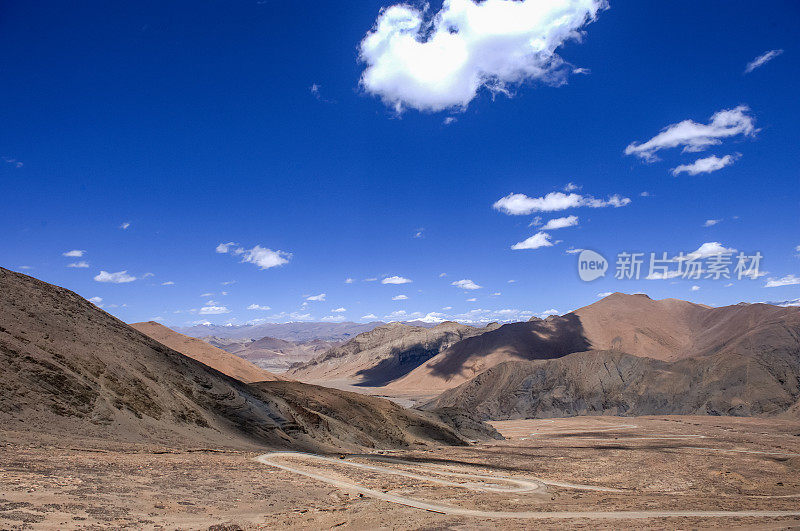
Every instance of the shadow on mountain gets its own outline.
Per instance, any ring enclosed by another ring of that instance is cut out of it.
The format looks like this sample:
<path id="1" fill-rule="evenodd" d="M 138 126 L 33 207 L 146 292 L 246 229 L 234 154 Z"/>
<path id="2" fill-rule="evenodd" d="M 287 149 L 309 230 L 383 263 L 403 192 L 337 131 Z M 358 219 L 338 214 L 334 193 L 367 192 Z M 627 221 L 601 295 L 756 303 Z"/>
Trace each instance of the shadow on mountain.
<path id="1" fill-rule="evenodd" d="M 460 373 L 473 358 L 482 358 L 492 354 L 498 354 L 521 360 L 537 360 L 558 358 L 574 352 L 586 351 L 591 348 L 590 343 L 586 337 L 579 317 L 573 313 L 562 316 L 552 316 L 544 320 L 538 319 L 525 322 L 507 324 L 484 334 L 462 340 L 443 353 L 441 360 L 430 365 L 431 376 L 448 379 Z"/>
<path id="2" fill-rule="evenodd" d="M 404 376 L 439 353 L 440 349 L 436 347 L 427 349 L 422 345 L 417 345 L 411 348 L 392 348 L 390 356 L 373 367 L 358 371 L 357 375 L 364 379 L 355 385 L 366 387 L 376 387 L 386 385 Z"/>

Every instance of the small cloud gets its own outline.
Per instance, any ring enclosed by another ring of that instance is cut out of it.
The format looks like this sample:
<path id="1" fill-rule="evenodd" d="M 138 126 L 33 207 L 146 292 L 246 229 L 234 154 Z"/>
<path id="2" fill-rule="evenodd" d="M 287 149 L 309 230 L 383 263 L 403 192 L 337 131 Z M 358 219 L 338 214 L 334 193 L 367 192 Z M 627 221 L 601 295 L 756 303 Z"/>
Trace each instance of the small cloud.
<path id="1" fill-rule="evenodd" d="M 690 164 L 680 165 L 671 170 L 672 176 L 677 176 L 682 173 L 686 173 L 693 176 L 703 173 L 710 173 L 724 168 L 734 163 L 740 157 L 739 153 L 731 155 L 726 155 L 720 158 L 713 155 L 705 158 L 699 159 Z"/>
<path id="2" fill-rule="evenodd" d="M 18 269 L 23 270 L 28 270 L 33 269 L 32 266 L 24 265 L 20 266 L 18 266 Z"/>
<path id="3" fill-rule="evenodd" d="M 319 100 L 321 98 L 320 93 L 320 85 L 313 83 L 309 89 L 311 93 L 315 98 Z"/>
<path id="4" fill-rule="evenodd" d="M 247 307 L 248 310 L 257 310 L 264 311 L 272 309 L 270 308 L 272 307 L 256 304 L 252 304 Z"/>
<path id="5" fill-rule="evenodd" d="M 445 306 L 447 307 L 443 307 L 442 310 L 445 311 L 451 310 L 454 308 L 451 306 Z"/>
<path id="6" fill-rule="evenodd" d="M 392 298 L 393 301 L 407 300 L 409 298 L 405 295 L 400 294 L 402 295 L 397 295 L 393 297 Z"/>
<path id="7" fill-rule="evenodd" d="M 465 300 L 467 301 L 465 302 L 475 302 L 478 300 L 475 298 L 470 298 Z"/>
<path id="8" fill-rule="evenodd" d="M 416 238 L 424 238 L 425 230 L 424 228 L 418 228 L 414 233 L 413 237 Z"/>
<path id="9" fill-rule="evenodd" d="M 208 305 L 201 308 L 198 313 L 204 315 L 214 315 L 230 313 L 230 311 L 227 307 L 223 306 Z"/>
<path id="10" fill-rule="evenodd" d="M 577 190 L 579 190 L 583 187 L 570 182 L 564 186 L 563 190 L 567 192 L 571 192 Z"/>
<path id="11" fill-rule="evenodd" d="M 346 278 L 346 280 L 344 282 L 347 284 L 353 284 L 355 282 L 353 278 Z"/>
<path id="12" fill-rule="evenodd" d="M 483 288 L 470 279 L 463 279 L 461 280 L 455 281 L 450 284 L 452 285 L 465 290 L 475 290 Z"/>
<path id="13" fill-rule="evenodd" d="M 571 247 L 565 251 L 568 254 L 576 254 L 580 253 L 584 251 L 585 250 L 581 248 L 577 248 Z"/>
<path id="14" fill-rule="evenodd" d="M 518 282 L 514 279 L 511 279 L 506 282 L 510 284 L 512 283 L 514 283 Z"/>
<path id="15" fill-rule="evenodd" d="M 605 200 L 573 193 L 565 193 L 560 192 L 551 192 L 541 197 L 530 197 L 524 194 L 512 193 L 500 199 L 493 204 L 493 208 L 508 215 L 528 215 L 534 212 L 552 212 L 581 207 L 598 208 L 613 207 L 618 208 L 630 204 L 631 199 L 614 194 L 610 196 Z"/>
<path id="16" fill-rule="evenodd" d="M 204 298 L 206 297 L 210 297 L 214 295 L 213 293 L 204 293 L 199 296 Z"/>
<path id="17" fill-rule="evenodd" d="M 361 317 L 362 320 L 374 320 L 378 319 L 377 315 L 373 314 L 370 313 Z"/>
<path id="18" fill-rule="evenodd" d="M 278 250 L 274 251 L 268 248 L 264 248 L 256 244 L 252 249 L 244 250 L 242 262 L 253 263 L 262 270 L 287 264 L 292 257 L 291 253 Z"/>
<path id="19" fill-rule="evenodd" d="M 531 227 L 537 227 L 542 225 L 543 221 L 543 220 L 542 216 L 535 216 L 531 222 L 528 226 Z"/>
<path id="20" fill-rule="evenodd" d="M 491 294 L 492 297 L 496 297 L 501 296 L 502 293 L 500 292 L 495 292 Z"/>
<path id="21" fill-rule="evenodd" d="M 444 118 L 443 123 L 445 125 L 450 125 L 456 122 L 457 120 L 457 118 L 452 116 L 449 116 Z"/>
<path id="22" fill-rule="evenodd" d="M 558 310 L 554 309 L 549 309 L 544 311 L 536 315 L 541 318 L 544 319 L 552 315 L 557 315 L 559 314 Z"/>
<path id="23" fill-rule="evenodd" d="M 3 157 L 3 160 L 7 163 L 15 167 L 16 168 L 21 168 L 24 166 L 23 162 L 19 161 L 14 158 Z"/>
<path id="24" fill-rule="evenodd" d="M 319 301 L 325 301 L 326 299 L 326 294 L 324 293 L 319 293 L 321 294 L 306 297 L 306 301 L 318 302 Z"/>
<path id="25" fill-rule="evenodd" d="M 580 219 L 576 216 L 572 215 L 566 217 L 556 218 L 549 220 L 540 230 L 544 231 L 549 230 L 555 230 L 568 227 L 577 226 Z"/>
<path id="26" fill-rule="evenodd" d="M 381 282 L 383 284 L 402 284 L 411 283 L 412 280 L 404 277 L 398 276 L 391 276 L 383 279 Z"/>
<path id="27" fill-rule="evenodd" d="M 548 233 L 540 232 L 526 239 L 511 246 L 511 250 L 537 249 L 543 247 L 549 247 L 555 244 L 551 241 L 551 237 Z"/>
<path id="28" fill-rule="evenodd" d="M 99 274 L 94 277 L 94 280 L 98 282 L 111 283 L 126 283 L 131 282 L 137 280 L 134 276 L 127 274 L 127 271 L 122 271 L 111 273 L 102 270 Z"/>
<path id="29" fill-rule="evenodd" d="M 744 73 L 746 74 L 750 73 L 754 70 L 762 66 L 768 62 L 782 54 L 784 50 L 782 49 L 774 49 L 766 52 L 760 55 L 751 61 L 747 64 Z"/>
<path id="30" fill-rule="evenodd" d="M 696 291 L 700 290 L 700 286 L 694 285 L 691 287 L 691 291 Z"/>
<path id="31" fill-rule="evenodd" d="M 142 276 L 143 280 L 145 278 L 153 277 L 156 275 L 152 274 L 154 273 L 148 272 Z"/>
<path id="32" fill-rule="evenodd" d="M 362 281 L 367 282 L 374 282 L 378 280 L 378 278 L 373 277 L 371 278 L 366 278 Z"/>
<path id="33" fill-rule="evenodd" d="M 98 306 L 102 303 L 103 300 L 104 299 L 98 296 L 94 296 L 96 297 L 89 298 L 88 301 Z"/>
<path id="34" fill-rule="evenodd" d="M 333 313 L 340 313 L 348 311 L 343 307 L 341 307 L 332 310 Z"/>
<path id="35" fill-rule="evenodd" d="M 651 197 L 652 195 L 651 193 L 647 191 L 644 191 L 639 194 L 642 197 Z"/>
<path id="36" fill-rule="evenodd" d="M 166 281 L 161 283 L 162 286 L 170 286 L 175 284 L 175 282 L 171 281 Z"/>
<path id="37" fill-rule="evenodd" d="M 215 249 L 216 252 L 221 254 L 228 253 L 231 246 L 237 246 L 238 244 L 234 242 L 228 242 L 226 243 L 220 243 Z"/>
<path id="38" fill-rule="evenodd" d="M 795 285 L 800 284 L 800 277 L 793 274 L 790 274 L 778 279 L 773 278 L 769 278 L 764 287 L 779 287 L 791 285 Z"/>
<path id="39" fill-rule="evenodd" d="M 66 267 L 73 268 L 89 268 L 90 266 L 88 262 L 84 261 L 80 261 L 78 262 L 74 262 L 67 265 Z"/>
<path id="40" fill-rule="evenodd" d="M 68 257 L 83 257 L 86 252 L 85 250 L 71 250 L 63 253 L 62 254 L 63 256 Z"/>
<path id="41" fill-rule="evenodd" d="M 698 249 L 686 255 L 685 259 L 693 258 L 693 259 L 697 260 L 721 254 L 735 253 L 737 249 L 724 247 L 720 242 L 705 242 Z"/>
<path id="42" fill-rule="evenodd" d="M 126 221 L 127 222 L 123 222 L 119 227 L 119 229 L 126 230 L 131 226 L 131 223 Z"/>
<path id="43" fill-rule="evenodd" d="M 233 281 L 227 281 L 221 282 L 221 285 L 225 286 L 234 284 L 238 281 L 235 280 L 231 280 Z"/>
<path id="44" fill-rule="evenodd" d="M 440 273 L 439 276 L 439 278 L 442 278 L 447 277 L 447 273 Z"/>
<path id="45" fill-rule="evenodd" d="M 347 319 L 346 318 L 346 317 L 342 315 L 330 315 L 322 318 L 321 321 L 328 322 L 341 322 Z"/>
<path id="46" fill-rule="evenodd" d="M 716 225 L 722 221 L 722 219 L 709 219 L 705 221 L 703 225 L 704 227 L 708 227 Z"/>
<path id="47" fill-rule="evenodd" d="M 613 292 L 600 292 L 602 293 L 598 293 L 597 296 L 599 298 L 604 298 L 609 296 L 612 295 Z"/>

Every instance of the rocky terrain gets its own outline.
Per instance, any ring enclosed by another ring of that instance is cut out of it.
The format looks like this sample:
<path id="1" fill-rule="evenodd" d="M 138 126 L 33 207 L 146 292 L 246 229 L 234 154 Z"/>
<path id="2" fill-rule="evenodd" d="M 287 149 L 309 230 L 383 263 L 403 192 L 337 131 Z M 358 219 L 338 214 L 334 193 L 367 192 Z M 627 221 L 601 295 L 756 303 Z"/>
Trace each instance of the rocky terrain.
<path id="1" fill-rule="evenodd" d="M 351 380 L 363 386 L 382 386 L 400 378 L 426 361 L 461 341 L 495 329 L 499 326 L 495 322 L 482 328 L 478 328 L 454 322 L 443 322 L 431 328 L 426 328 L 399 323 L 390 323 L 361 334 L 343 345 L 331 349 L 305 363 L 299 364 L 287 372 L 287 376 L 306 381 L 321 381 L 343 379 Z"/>
<path id="2" fill-rule="evenodd" d="M 476 337 L 466 339 L 441 352 L 402 378 L 391 383 L 388 388 L 408 390 L 436 389 L 442 391 L 455 387 L 502 362 L 558 358 L 574 352 L 593 350 L 610 350 L 665 361 L 672 361 L 712 355 L 752 356 L 763 353 L 778 352 L 796 356 L 800 345 L 800 310 L 796 307 L 781 307 L 764 304 L 744 304 L 714 308 L 673 299 L 653 300 L 645 295 L 629 295 L 615 293 L 593 304 L 562 316 L 553 316 L 543 320 L 535 319 L 525 323 L 512 323 Z"/>
<path id="3" fill-rule="evenodd" d="M 183 335 L 153 321 L 132 324 L 130 326 L 166 346 L 240 381 L 247 383 L 276 380 L 282 379 L 272 373 L 257 366 L 242 358 L 215 347 L 201 340 Z"/>
<path id="4" fill-rule="evenodd" d="M 800 358 L 797 351 L 774 350 L 765 352 L 735 354 L 724 352 L 669 362 L 612 351 L 594 351 L 575 353 L 556 359 L 548 360 L 505 362 L 491 368 L 464 384 L 444 392 L 426 406 L 431 408 L 452 407 L 465 408 L 486 419 L 548 418 L 582 415 L 735 415 L 739 416 L 772 415 L 792 410 L 800 394 Z"/>
<path id="5" fill-rule="evenodd" d="M 0 267 L 0 375 L 4 384 L 0 392 L 0 424 L 4 431 L 23 433 L 30 437 L 46 436 L 95 438 L 106 442 L 167 444 L 173 446 L 232 447 L 236 448 L 260 446 L 314 449 L 355 448 L 437 443 L 466 444 L 455 429 L 428 415 L 407 410 L 383 399 L 336 391 L 336 415 L 329 409 L 317 411 L 313 408 L 321 389 L 294 382 L 291 393 L 277 393 L 264 384 L 251 386 L 153 340 L 70 291 Z"/>
<path id="6" fill-rule="evenodd" d="M 269 371 L 284 372 L 289 369 L 292 365 L 308 361 L 333 347 L 338 346 L 342 343 L 315 339 L 308 341 L 291 341 L 270 337 L 265 337 L 258 339 L 245 338 L 241 339 L 223 338 L 211 336 L 201 338 L 208 344 L 248 361 L 257 366 Z"/>

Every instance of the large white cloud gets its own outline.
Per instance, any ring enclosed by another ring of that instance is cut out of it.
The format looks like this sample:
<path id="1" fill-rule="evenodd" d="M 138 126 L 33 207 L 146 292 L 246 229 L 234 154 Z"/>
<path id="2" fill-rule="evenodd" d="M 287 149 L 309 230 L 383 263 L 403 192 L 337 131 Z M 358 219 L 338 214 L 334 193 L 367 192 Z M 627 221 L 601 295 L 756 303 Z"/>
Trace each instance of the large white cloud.
<path id="1" fill-rule="evenodd" d="M 530 197 L 524 194 L 512 193 L 500 199 L 493 204 L 493 208 L 509 215 L 526 215 L 536 212 L 549 212 L 566 210 L 570 208 L 585 207 L 597 208 L 626 206 L 632 201 L 628 198 L 615 194 L 605 200 L 574 193 L 551 192 L 542 197 Z"/>
<path id="2" fill-rule="evenodd" d="M 800 277 L 793 274 L 789 274 L 781 278 L 776 279 L 774 278 L 770 278 L 765 285 L 765 287 L 779 287 L 791 285 L 796 285 L 800 284 Z"/>
<path id="3" fill-rule="evenodd" d="M 578 225 L 579 219 L 576 215 L 566 216 L 567 217 L 556 218 L 549 220 L 545 225 L 540 228 L 544 231 L 549 230 L 556 230 L 562 228 L 570 227 Z"/>
<path id="4" fill-rule="evenodd" d="M 721 169 L 734 163 L 740 155 L 736 154 L 734 155 L 726 155 L 720 158 L 713 155 L 709 157 L 699 159 L 690 164 L 679 165 L 671 170 L 672 175 L 676 176 L 682 173 L 687 173 L 692 176 L 704 173 L 710 173 Z"/>
<path id="5" fill-rule="evenodd" d="M 406 4 L 398 4 L 382 10 L 374 26 L 360 43 L 360 60 L 367 65 L 361 77 L 361 85 L 369 93 L 378 96 L 398 112 L 410 108 L 426 111 L 438 111 L 451 108 L 465 108 L 482 87 L 494 93 L 509 93 L 510 87 L 526 81 L 536 81 L 552 85 L 563 84 L 572 68 L 555 52 L 567 40 L 580 40 L 582 27 L 596 19 L 597 13 L 607 5 L 605 0 L 485 0 L 479 3 L 472 0 L 445 0 L 440 11 L 431 14 L 426 3 L 422 10 Z"/>
<path id="6" fill-rule="evenodd" d="M 743 104 L 733 109 L 722 110 L 712 115 L 708 124 L 701 124 L 689 119 L 668 126 L 651 139 L 643 143 L 633 142 L 626 147 L 625 155 L 635 155 L 648 162 L 652 162 L 658 160 L 656 153 L 661 150 L 683 146 L 683 152 L 700 152 L 711 146 L 721 144 L 723 139 L 740 135 L 747 136 L 754 136 L 758 131 L 755 127 L 753 117 L 749 114 L 749 108 Z"/>
<path id="7" fill-rule="evenodd" d="M 121 271 L 112 273 L 102 270 L 99 274 L 94 277 L 94 281 L 109 283 L 126 283 L 131 282 L 136 280 L 136 277 L 128 274 L 127 271 Z"/>
<path id="8" fill-rule="evenodd" d="M 239 247 L 232 241 L 227 243 L 220 243 L 215 249 L 216 252 L 221 254 L 230 253 L 236 255 L 242 256 L 242 263 L 253 263 L 261 269 L 267 269 L 283 265 L 289 262 L 292 257 L 291 253 L 278 250 L 274 250 L 256 245 L 250 249 Z"/>

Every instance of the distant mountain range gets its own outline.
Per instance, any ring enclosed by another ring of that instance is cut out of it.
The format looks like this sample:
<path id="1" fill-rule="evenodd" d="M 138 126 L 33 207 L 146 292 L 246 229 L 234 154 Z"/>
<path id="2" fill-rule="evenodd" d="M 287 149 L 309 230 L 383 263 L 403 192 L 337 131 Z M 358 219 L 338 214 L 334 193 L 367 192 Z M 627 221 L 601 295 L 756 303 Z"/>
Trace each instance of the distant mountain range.
<path id="1" fill-rule="evenodd" d="M 360 323 L 350 322 L 333 323 L 315 322 L 292 322 L 288 323 L 271 323 L 236 325 L 225 325 L 203 324 L 186 327 L 173 327 L 174 330 L 187 336 L 200 338 L 211 337 L 226 339 L 259 339 L 268 337 L 296 342 L 319 340 L 335 342 L 346 341 L 361 333 L 369 331 L 385 323 L 381 322 Z"/>

